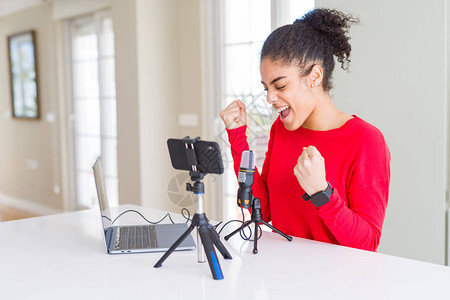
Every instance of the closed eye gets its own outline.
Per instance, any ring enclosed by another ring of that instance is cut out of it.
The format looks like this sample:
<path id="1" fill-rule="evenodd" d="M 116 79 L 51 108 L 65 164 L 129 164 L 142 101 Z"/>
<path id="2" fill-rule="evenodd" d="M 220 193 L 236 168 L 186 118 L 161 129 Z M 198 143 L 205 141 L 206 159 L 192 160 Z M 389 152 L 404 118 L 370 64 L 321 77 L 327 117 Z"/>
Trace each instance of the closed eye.
<path id="1" fill-rule="evenodd" d="M 280 87 L 276 87 L 277 90 L 280 90 L 286 87 L 286 85 L 284 85 Z"/>

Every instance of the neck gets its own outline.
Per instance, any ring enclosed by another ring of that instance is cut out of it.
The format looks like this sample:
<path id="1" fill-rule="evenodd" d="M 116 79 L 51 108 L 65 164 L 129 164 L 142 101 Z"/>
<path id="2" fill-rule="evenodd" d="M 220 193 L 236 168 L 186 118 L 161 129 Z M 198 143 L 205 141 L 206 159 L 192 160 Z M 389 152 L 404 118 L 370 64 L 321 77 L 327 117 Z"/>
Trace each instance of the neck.
<path id="1" fill-rule="evenodd" d="M 305 121 L 302 126 L 304 128 L 317 131 L 325 131 L 338 128 L 344 125 L 347 121 L 353 117 L 339 110 L 334 104 L 328 92 L 322 90 L 314 93 L 313 97 L 315 104 L 314 108 L 309 116 Z"/>

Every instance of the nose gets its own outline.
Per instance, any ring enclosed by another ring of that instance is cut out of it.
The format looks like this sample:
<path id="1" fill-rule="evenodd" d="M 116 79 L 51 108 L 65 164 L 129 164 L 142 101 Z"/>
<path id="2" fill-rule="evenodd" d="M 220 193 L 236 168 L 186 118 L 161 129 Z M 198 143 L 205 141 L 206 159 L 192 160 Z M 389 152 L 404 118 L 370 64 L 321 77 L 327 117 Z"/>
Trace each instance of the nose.
<path id="1" fill-rule="evenodd" d="M 278 100 L 277 96 L 272 93 L 268 93 L 267 96 L 267 101 L 269 104 L 273 104 L 274 102 Z"/>

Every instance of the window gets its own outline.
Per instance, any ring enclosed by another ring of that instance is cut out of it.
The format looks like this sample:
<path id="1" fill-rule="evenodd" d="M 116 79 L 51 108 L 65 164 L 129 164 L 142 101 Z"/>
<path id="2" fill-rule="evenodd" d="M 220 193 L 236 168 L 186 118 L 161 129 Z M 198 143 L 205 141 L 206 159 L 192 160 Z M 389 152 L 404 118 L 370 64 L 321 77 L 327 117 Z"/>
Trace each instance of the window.
<path id="1" fill-rule="evenodd" d="M 261 171 L 268 145 L 270 128 L 277 115 L 276 113 L 266 101 L 266 97 L 260 80 L 259 65 L 260 51 L 264 41 L 271 31 L 282 25 L 290 23 L 299 18 L 308 11 L 314 8 L 314 0 L 221 0 L 221 15 L 218 19 L 222 20 L 221 26 L 222 38 L 220 43 L 221 63 L 221 81 L 220 89 L 222 93 L 220 107 L 223 108 L 236 99 L 241 99 L 247 106 L 247 120 L 248 126 L 247 135 L 250 148 L 256 153 L 256 165 Z M 236 219 L 236 199 L 237 183 L 233 168 L 233 162 L 226 132 L 223 131 L 219 133 L 224 154 L 224 163 L 226 170 L 223 177 L 223 191 L 224 197 L 223 219 Z"/>
<path id="2" fill-rule="evenodd" d="M 70 134 L 72 147 L 72 170 L 73 186 L 72 191 L 76 200 L 76 208 L 89 208 L 94 206 L 96 202 L 96 190 L 91 168 L 97 157 L 101 155 L 103 160 L 105 181 L 110 203 L 118 205 L 117 149 L 116 100 L 115 95 L 114 36 L 112 20 L 106 11 L 89 16 L 75 19 L 70 22 L 71 43 L 72 89 L 72 102 L 69 106 Z"/>

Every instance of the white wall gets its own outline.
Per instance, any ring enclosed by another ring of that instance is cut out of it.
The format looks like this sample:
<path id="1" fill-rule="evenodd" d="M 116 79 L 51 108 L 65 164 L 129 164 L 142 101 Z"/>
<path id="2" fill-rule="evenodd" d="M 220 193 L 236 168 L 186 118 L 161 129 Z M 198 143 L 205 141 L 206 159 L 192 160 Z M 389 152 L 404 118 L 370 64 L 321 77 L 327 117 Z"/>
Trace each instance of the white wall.
<path id="1" fill-rule="evenodd" d="M 177 18 L 178 22 L 176 30 L 176 34 L 178 42 L 177 50 L 178 62 L 177 71 L 179 83 L 179 94 L 178 98 L 179 104 L 179 114 L 192 115 L 197 115 L 199 121 L 197 126 L 180 126 L 180 134 L 184 136 L 189 135 L 193 137 L 201 135 L 201 130 L 203 122 L 202 117 L 202 67 L 201 45 L 200 18 L 203 17 L 200 13 L 200 7 L 199 0 L 177 0 Z"/>
<path id="2" fill-rule="evenodd" d="M 352 58 L 351 72 L 347 73 L 336 69 L 334 79 L 333 99 L 339 108 L 348 113 L 356 114 L 379 128 L 385 136 L 392 155 L 390 195 L 379 252 L 442 264 L 445 262 L 445 220 L 447 173 L 447 125 L 446 40 L 445 5 L 444 1 L 416 1 L 400 0 L 394 1 L 382 0 L 376 1 L 322 0 L 316 4 L 326 7 L 341 9 L 360 17 L 361 25 L 353 27 L 351 31 Z"/>
<path id="3" fill-rule="evenodd" d="M 10 205 L 15 205 L 23 209 L 28 207 L 36 212 L 46 211 L 59 211 L 63 208 L 62 195 L 54 191 L 61 187 L 61 170 L 59 144 L 59 120 L 52 122 L 45 121 L 47 114 L 55 116 L 58 111 L 58 90 L 55 63 L 55 24 L 51 16 L 51 7 L 47 4 L 43 4 L 22 11 L 0 17 L 0 138 L 2 145 L 0 149 L 0 193 L 7 196 L 0 197 L 0 201 L 6 202 Z M 36 30 L 37 56 L 37 66 L 39 90 L 39 101 L 41 117 L 39 120 L 27 120 L 11 118 L 11 107 L 10 81 L 7 46 L 7 36 L 16 33 L 32 29 Z M 42 207 L 38 211 L 31 207 Z M 17 201 L 8 201 L 16 197 Z M 30 201 L 33 205 L 27 205 Z"/>
<path id="4" fill-rule="evenodd" d="M 142 204 L 156 208 L 167 210 L 175 210 L 167 195 L 167 185 L 169 181 L 175 174 L 172 170 L 166 143 L 168 137 L 178 137 L 178 126 L 177 122 L 179 89 L 180 85 L 177 66 L 178 62 L 177 23 L 177 4 L 175 0 L 164 1 L 152 0 L 136 0 L 137 42 L 138 78 L 140 144 L 141 162 L 140 167 Z"/>
<path id="5" fill-rule="evenodd" d="M 140 168 L 141 160 L 140 145 L 139 102 L 138 58 L 137 53 L 137 23 L 136 19 L 137 9 L 135 0 L 121 1 L 123 0 L 111 0 L 111 11 L 113 20 L 115 40 L 115 64 L 117 113 L 117 131 L 118 143 L 117 148 L 119 188 L 119 202 L 122 204 L 127 203 L 142 204 L 141 185 L 141 173 Z"/>
<path id="6" fill-rule="evenodd" d="M 215 100 L 205 98 L 203 83 L 204 79 L 202 39 L 201 0 L 175 0 L 159 1 L 136 0 L 137 57 L 138 65 L 139 132 L 141 164 L 140 164 L 142 204 L 164 210 L 178 212 L 185 206 L 195 214 L 195 206 L 191 193 L 185 190 L 185 180 L 189 176 L 187 171 L 173 170 L 166 143 L 168 138 L 182 138 L 187 135 L 193 137 L 200 136 L 207 139 L 202 133 L 204 126 L 209 126 L 204 123 L 206 102 Z M 219 200 L 209 196 L 214 192 L 210 189 L 208 177 L 206 180 L 205 210 L 210 218 L 217 218 L 218 214 L 217 210 Z M 183 125 L 179 123 L 179 115 L 184 115 L 197 117 L 197 123 Z M 178 202 L 177 198 L 169 196 L 169 192 L 174 192 L 181 198 L 189 196 L 191 200 Z"/>

